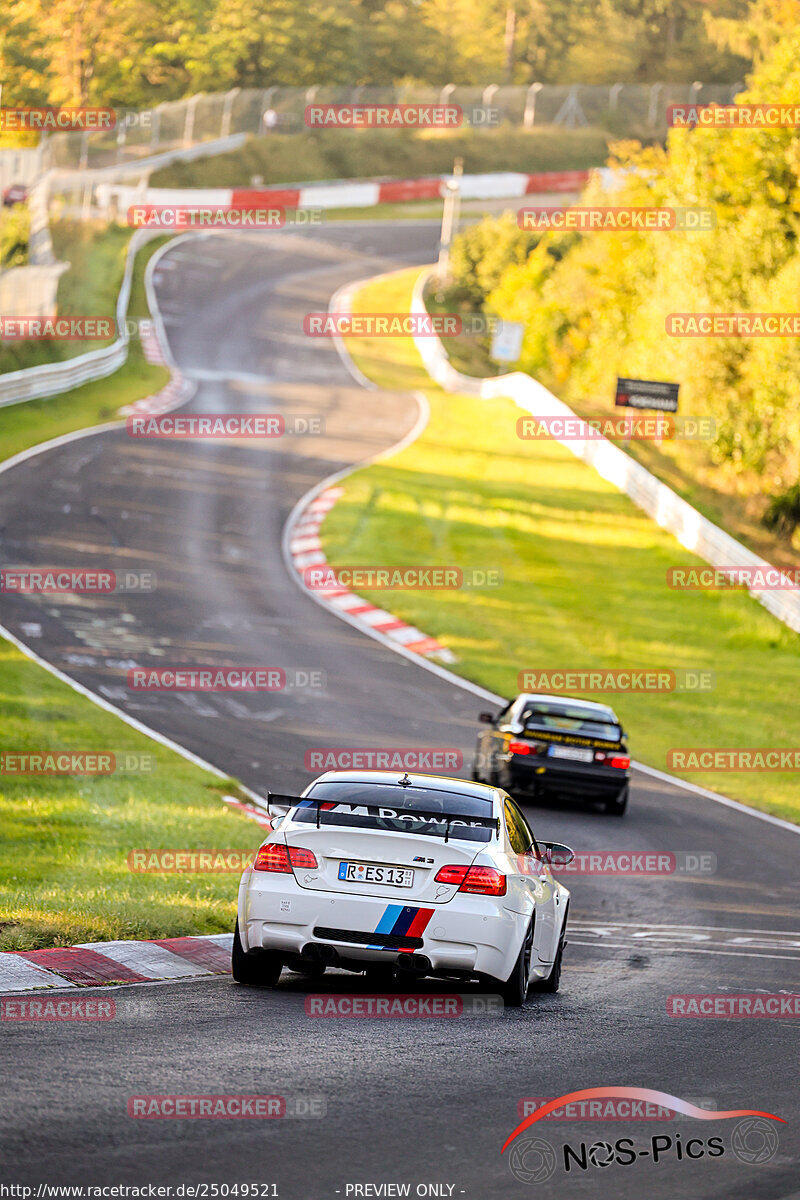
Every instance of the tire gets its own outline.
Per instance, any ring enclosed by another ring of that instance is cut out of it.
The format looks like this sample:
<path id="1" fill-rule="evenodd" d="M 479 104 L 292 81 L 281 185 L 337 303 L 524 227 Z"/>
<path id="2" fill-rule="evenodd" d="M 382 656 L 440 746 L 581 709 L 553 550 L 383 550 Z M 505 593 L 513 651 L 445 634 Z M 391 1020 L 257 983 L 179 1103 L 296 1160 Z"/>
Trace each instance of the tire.
<path id="1" fill-rule="evenodd" d="M 231 961 L 231 970 L 234 981 L 239 984 L 273 987 L 277 986 L 282 970 L 282 962 L 280 957 L 275 951 L 262 951 L 254 953 L 246 953 L 242 946 L 237 919 L 234 934 Z"/>
<path id="2" fill-rule="evenodd" d="M 610 800 L 606 802 L 606 812 L 610 815 L 621 817 L 625 814 L 627 808 L 629 793 L 629 787 L 627 784 L 620 793 L 614 800 Z"/>
<path id="3" fill-rule="evenodd" d="M 500 993 L 506 1007 L 521 1007 L 524 1003 L 528 993 L 533 949 L 533 920 L 528 927 L 516 962 L 508 980 L 501 984 Z"/>
<path id="4" fill-rule="evenodd" d="M 536 981 L 531 988 L 537 992 L 553 994 L 559 992 L 560 981 L 567 924 L 568 908 L 566 909 L 556 956 L 550 975 L 546 980 Z"/>

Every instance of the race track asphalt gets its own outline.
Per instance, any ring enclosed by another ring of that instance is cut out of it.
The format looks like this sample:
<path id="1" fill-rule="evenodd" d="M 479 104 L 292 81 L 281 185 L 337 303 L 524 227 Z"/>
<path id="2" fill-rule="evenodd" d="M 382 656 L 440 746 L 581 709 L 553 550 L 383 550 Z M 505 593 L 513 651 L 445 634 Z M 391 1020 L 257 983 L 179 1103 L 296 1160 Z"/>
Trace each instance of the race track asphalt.
<path id="1" fill-rule="evenodd" d="M 308 994 L 369 991 L 361 978 L 332 972 L 317 986 L 288 972 L 276 992 L 238 988 L 225 978 L 127 988 L 116 993 L 118 1016 L 106 1023 L 2 1023 L 0 1178 L 7 1184 L 274 1184 L 287 1200 L 382 1194 L 352 1188 L 372 1184 L 444 1185 L 443 1195 L 483 1198 L 532 1194 L 637 1197 L 777 1200 L 799 1195 L 796 1019 L 675 1019 L 666 1014 L 671 994 L 800 992 L 796 834 L 639 773 L 624 822 L 576 808 L 528 808 L 535 834 L 589 849 L 708 852 L 717 856 L 714 874 L 641 879 L 579 877 L 570 881 L 572 928 L 561 992 L 503 1016 L 423 1020 L 315 1020 L 304 1013 Z M 69 598 L 2 596 L 0 622 L 48 661 L 130 714 L 261 792 L 299 790 L 313 775 L 302 764 L 307 749 L 324 746 L 447 746 L 470 752 L 482 700 L 357 632 L 302 594 L 281 559 L 281 530 L 296 500 L 323 477 L 391 445 L 412 428 L 419 412 L 414 397 L 365 390 L 348 374 L 331 342 L 302 334 L 302 315 L 325 309 L 333 291 L 346 282 L 433 258 L 437 227 L 423 223 L 334 225 L 311 231 L 198 237 L 175 245 L 161 260 L 155 284 L 172 350 L 182 369 L 199 380 L 189 412 L 275 412 L 325 417 L 325 437 L 284 439 L 268 444 L 137 441 L 114 429 L 46 451 L 0 476 L 0 553 L 4 564 L 153 569 L 159 585 L 152 593 Z M 744 1164 L 732 1150 L 733 1121 L 543 1121 L 530 1132 L 555 1147 L 557 1168 L 548 1182 L 520 1183 L 499 1148 L 517 1123 L 519 1100 L 614 1084 L 647 1087 L 723 1109 L 760 1109 L 783 1116 L 778 1150 L 767 1163 Z M 125 676 L 129 665 L 265 666 L 318 674 L 325 684 L 251 696 L 130 693 Z M 275 1093 L 324 1107 L 324 1116 L 273 1121 L 133 1120 L 125 1107 L 133 1094 Z M 628 1137 L 643 1151 L 633 1164 L 564 1169 L 561 1147 Z M 677 1132 L 682 1139 L 723 1137 L 722 1157 L 677 1157 Z M 653 1162 L 652 1136 L 673 1136 L 669 1155 Z"/>

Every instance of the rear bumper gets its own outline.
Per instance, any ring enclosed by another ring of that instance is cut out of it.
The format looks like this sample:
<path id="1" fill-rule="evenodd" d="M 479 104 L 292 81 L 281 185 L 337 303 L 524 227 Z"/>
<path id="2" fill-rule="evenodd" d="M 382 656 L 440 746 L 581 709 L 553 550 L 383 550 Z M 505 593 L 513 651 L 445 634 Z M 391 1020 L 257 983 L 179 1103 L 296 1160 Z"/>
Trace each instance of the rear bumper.
<path id="1" fill-rule="evenodd" d="M 285 875 L 278 877 L 250 871 L 243 874 L 239 897 L 239 931 L 245 950 L 270 949 L 290 956 L 309 952 L 310 947 L 330 946 L 341 959 L 366 963 L 387 963 L 413 953 L 427 957 L 433 971 L 462 971 L 507 979 L 520 950 L 528 918 L 504 907 L 498 899 L 461 895 L 444 905 L 405 905 L 393 897 L 358 896 L 304 889 Z M 396 944 L 403 929 L 408 927 L 413 945 Z"/>
<path id="2" fill-rule="evenodd" d="M 505 766 L 503 787 L 512 794 L 523 794 L 536 797 L 580 799 L 590 801 L 615 800 L 628 784 L 630 779 L 630 771 L 607 767 L 599 767 L 537 756 L 530 759 L 521 756 L 513 759 Z"/>

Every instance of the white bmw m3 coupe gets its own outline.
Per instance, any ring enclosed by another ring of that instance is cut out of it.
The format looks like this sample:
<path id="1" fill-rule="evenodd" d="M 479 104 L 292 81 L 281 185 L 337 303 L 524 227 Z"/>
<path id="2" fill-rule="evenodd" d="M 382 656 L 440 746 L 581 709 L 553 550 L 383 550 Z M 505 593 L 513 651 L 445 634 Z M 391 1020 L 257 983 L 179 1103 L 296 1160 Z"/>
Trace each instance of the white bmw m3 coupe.
<path id="1" fill-rule="evenodd" d="M 551 863 L 571 861 L 572 851 L 558 843 L 537 843 L 525 818 L 508 794 L 496 787 L 447 777 L 385 772 L 327 772 L 311 784 L 300 797 L 270 795 L 270 809 L 282 814 L 241 879 L 231 969 L 237 983 L 276 986 L 284 964 L 319 976 L 328 965 L 368 973 L 388 983 L 395 971 L 464 980 L 477 978 L 501 993 L 506 1005 L 521 1006 L 530 990 L 558 990 L 570 893 L 552 877 Z"/>

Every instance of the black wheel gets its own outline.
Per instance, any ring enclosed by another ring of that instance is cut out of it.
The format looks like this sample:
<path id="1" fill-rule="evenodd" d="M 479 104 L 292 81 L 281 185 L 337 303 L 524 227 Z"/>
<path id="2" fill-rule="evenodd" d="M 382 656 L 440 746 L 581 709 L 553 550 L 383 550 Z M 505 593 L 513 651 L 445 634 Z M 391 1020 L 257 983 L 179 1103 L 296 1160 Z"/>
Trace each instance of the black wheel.
<path id="1" fill-rule="evenodd" d="M 559 990 L 567 923 L 568 909 L 565 915 L 556 956 L 550 975 L 547 979 L 534 982 L 531 989 L 541 993 L 555 993 Z"/>
<path id="2" fill-rule="evenodd" d="M 282 968 L 281 957 L 273 951 L 261 951 L 247 954 L 242 947 L 237 919 L 234 935 L 231 960 L 231 970 L 234 981 L 241 984 L 275 987 L 279 980 Z"/>
<path id="3" fill-rule="evenodd" d="M 624 788 L 614 800 L 610 800 L 606 802 L 606 812 L 610 815 L 621 817 L 625 814 L 627 808 L 629 792 L 629 787 L 627 784 Z"/>
<path id="4" fill-rule="evenodd" d="M 500 993 L 506 1006 L 511 1007 L 521 1007 L 524 1003 L 528 992 L 533 949 L 533 920 L 529 925 L 515 965 L 509 978 L 506 982 L 501 984 Z"/>

